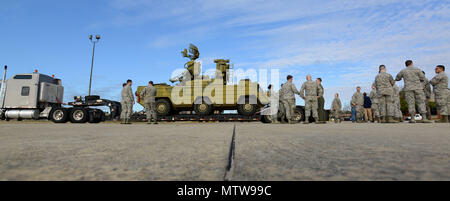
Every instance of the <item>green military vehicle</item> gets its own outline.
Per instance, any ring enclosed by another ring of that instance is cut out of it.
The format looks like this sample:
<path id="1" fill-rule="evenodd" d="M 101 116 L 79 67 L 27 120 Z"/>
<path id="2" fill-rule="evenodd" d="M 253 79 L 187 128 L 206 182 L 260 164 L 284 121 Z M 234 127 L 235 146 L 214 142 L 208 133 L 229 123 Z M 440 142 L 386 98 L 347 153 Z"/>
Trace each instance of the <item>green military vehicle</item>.
<path id="1" fill-rule="evenodd" d="M 222 114 L 226 110 L 237 110 L 238 115 L 249 116 L 253 116 L 258 112 L 260 108 L 268 103 L 269 99 L 266 92 L 261 89 L 258 83 L 252 82 L 248 79 L 241 80 L 236 84 L 230 84 L 229 80 L 233 78 L 230 75 L 230 67 L 229 60 L 219 59 L 214 60 L 216 67 L 215 77 L 213 78 L 201 74 L 201 63 L 196 61 L 200 55 L 198 49 L 195 45 L 190 44 L 189 51 L 186 49 L 182 51 L 183 57 L 191 59 L 185 65 L 186 70 L 180 76 L 170 79 L 171 82 L 179 82 L 175 85 L 171 86 L 165 83 L 155 84 L 157 90 L 156 101 L 156 110 L 159 117 L 182 114 L 195 114 L 199 116 L 208 116 Z M 145 86 L 138 86 L 136 93 L 139 104 L 144 105 L 143 100 L 140 96 L 140 92 Z"/>

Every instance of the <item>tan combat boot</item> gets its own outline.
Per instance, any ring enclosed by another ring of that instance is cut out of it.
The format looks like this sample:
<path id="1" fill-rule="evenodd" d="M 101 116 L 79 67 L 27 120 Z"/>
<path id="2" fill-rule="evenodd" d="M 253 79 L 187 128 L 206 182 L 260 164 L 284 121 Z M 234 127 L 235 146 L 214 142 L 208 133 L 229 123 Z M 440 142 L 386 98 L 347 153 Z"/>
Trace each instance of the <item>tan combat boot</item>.
<path id="1" fill-rule="evenodd" d="M 376 122 L 379 123 L 381 123 L 381 120 L 379 116 L 376 117 Z"/>
<path id="2" fill-rule="evenodd" d="M 449 123 L 448 115 L 443 115 L 441 120 L 435 122 L 438 123 Z"/>
<path id="3" fill-rule="evenodd" d="M 390 116 L 387 118 L 387 123 L 398 123 L 398 121 L 394 120 L 394 118 Z"/>
<path id="4" fill-rule="evenodd" d="M 431 121 L 426 119 L 426 114 L 422 114 L 421 113 L 422 117 L 421 123 L 433 123 Z"/>
<path id="5" fill-rule="evenodd" d="M 381 123 L 388 123 L 386 121 L 386 117 L 384 116 L 382 116 L 380 122 Z"/>
<path id="6" fill-rule="evenodd" d="M 316 124 L 320 124 L 320 120 L 319 122 L 318 118 L 314 118 L 315 122 L 314 123 Z"/>

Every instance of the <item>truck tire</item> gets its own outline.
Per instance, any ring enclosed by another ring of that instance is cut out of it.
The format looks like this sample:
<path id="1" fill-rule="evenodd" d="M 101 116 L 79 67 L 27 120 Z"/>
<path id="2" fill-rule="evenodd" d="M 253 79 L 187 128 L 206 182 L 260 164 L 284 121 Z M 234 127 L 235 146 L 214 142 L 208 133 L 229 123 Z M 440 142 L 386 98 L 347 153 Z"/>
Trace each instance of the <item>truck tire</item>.
<path id="1" fill-rule="evenodd" d="M 73 123 L 86 123 L 89 117 L 89 115 L 86 109 L 82 108 L 73 108 L 70 113 L 69 116 L 70 121 Z"/>
<path id="2" fill-rule="evenodd" d="M 98 115 L 94 115 L 93 111 L 91 114 L 90 112 L 90 114 L 88 122 L 91 123 L 99 123 L 103 121 L 105 117 L 105 116 L 104 112 L 98 109 L 95 109 L 95 112 L 99 114 Z"/>
<path id="3" fill-rule="evenodd" d="M 262 123 L 267 123 L 265 124 L 269 123 L 272 123 L 272 119 L 270 115 L 261 115 L 261 118 L 260 119 Z"/>
<path id="4" fill-rule="evenodd" d="M 297 108 L 294 109 L 293 119 L 294 123 L 298 123 L 302 121 L 304 121 L 305 117 L 304 113 L 305 115 L 305 113 L 303 109 L 297 107 Z"/>
<path id="5" fill-rule="evenodd" d="M 249 98 L 245 98 L 245 103 L 243 104 L 238 104 L 238 113 L 241 115 L 249 116 L 253 116 L 256 113 L 257 109 L 257 105 L 255 104 L 250 104 L 250 102 Z"/>
<path id="6" fill-rule="evenodd" d="M 157 115 L 160 116 L 165 116 L 170 114 L 172 109 L 170 101 L 169 101 L 166 99 L 158 99 L 155 104 L 156 106 Z"/>
<path id="7" fill-rule="evenodd" d="M 208 104 L 207 102 L 202 99 L 200 104 L 194 104 L 194 110 L 196 114 L 206 116 L 206 115 L 210 115 L 212 113 L 213 109 L 212 104 Z"/>
<path id="8" fill-rule="evenodd" d="M 65 108 L 53 108 L 51 111 L 49 116 L 50 120 L 54 122 L 55 123 L 65 123 L 67 122 L 68 112 Z"/>

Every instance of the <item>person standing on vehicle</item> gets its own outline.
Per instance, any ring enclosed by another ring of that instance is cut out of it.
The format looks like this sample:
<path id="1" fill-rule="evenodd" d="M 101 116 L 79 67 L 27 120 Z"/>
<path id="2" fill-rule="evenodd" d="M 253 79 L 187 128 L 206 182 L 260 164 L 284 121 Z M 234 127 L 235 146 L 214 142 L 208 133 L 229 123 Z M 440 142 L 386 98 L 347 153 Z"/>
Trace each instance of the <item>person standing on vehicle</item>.
<path id="1" fill-rule="evenodd" d="M 157 121 L 157 114 L 156 109 L 155 98 L 157 93 L 157 89 L 154 87 L 153 82 L 154 81 L 149 81 L 149 82 L 148 86 L 143 89 L 140 94 L 140 97 L 143 97 L 144 101 L 144 105 L 145 107 L 148 124 L 151 124 L 152 122 L 152 117 L 154 121 L 154 124 L 158 124 Z"/>
<path id="2" fill-rule="evenodd" d="M 341 100 L 339 98 L 339 94 L 337 93 L 336 92 L 335 97 L 332 103 L 331 111 L 334 117 L 334 122 L 337 123 L 341 123 L 341 118 L 340 118 L 342 107 Z"/>
<path id="3" fill-rule="evenodd" d="M 122 124 L 131 124 L 129 121 L 133 110 L 134 100 L 134 96 L 132 90 L 132 80 L 127 80 L 127 85 L 124 87 L 123 88 L 121 93 L 122 101 L 121 99 L 122 106 L 122 110 L 121 114 Z"/>
<path id="4" fill-rule="evenodd" d="M 435 69 L 435 73 L 437 74 L 430 82 L 431 85 L 433 85 L 433 89 L 435 96 L 435 100 L 437 109 L 442 117 L 443 118 L 435 123 L 449 123 L 448 113 L 448 109 L 447 105 L 448 101 L 448 77 L 445 71 L 445 66 L 441 65 L 437 65 Z"/>
<path id="5" fill-rule="evenodd" d="M 307 81 L 303 83 L 300 92 L 300 97 L 305 100 L 305 120 L 304 124 L 309 124 L 309 118 L 311 114 L 311 112 L 316 124 L 319 123 L 318 114 L 318 100 L 319 88 L 316 82 L 312 81 L 311 75 L 307 75 L 306 78 Z"/>
<path id="6" fill-rule="evenodd" d="M 406 68 L 402 70 L 398 73 L 396 77 L 396 81 L 400 81 L 404 78 L 404 85 L 405 97 L 408 104 L 408 110 L 411 116 L 410 123 L 416 123 L 414 118 L 416 111 L 415 106 L 417 102 L 418 110 L 422 117 L 422 123 L 432 123 L 426 119 L 425 97 L 423 86 L 420 82 L 425 80 L 425 76 L 420 69 L 414 66 L 413 61 L 408 60 L 405 62 Z"/>
<path id="7" fill-rule="evenodd" d="M 282 102 L 285 110 L 286 118 L 288 119 L 288 123 L 293 124 L 294 122 L 293 120 L 294 110 L 296 106 L 295 98 L 295 94 L 300 94 L 299 92 L 293 83 L 293 77 L 292 75 L 288 75 L 287 77 L 287 81 L 283 86 L 282 91 L 283 89 L 283 97 L 284 95 Z"/>

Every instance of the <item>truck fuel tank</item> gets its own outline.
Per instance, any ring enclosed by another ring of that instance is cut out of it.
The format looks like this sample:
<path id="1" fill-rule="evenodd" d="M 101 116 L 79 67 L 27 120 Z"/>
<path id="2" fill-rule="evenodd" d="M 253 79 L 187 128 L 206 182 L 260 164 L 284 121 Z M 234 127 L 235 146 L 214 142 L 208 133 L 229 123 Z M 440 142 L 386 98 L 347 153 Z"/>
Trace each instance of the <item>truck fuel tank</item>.
<path id="1" fill-rule="evenodd" d="M 39 117 L 39 110 L 22 110 L 14 109 L 12 110 L 7 110 L 5 113 L 5 117 L 9 119 L 38 119 Z"/>

